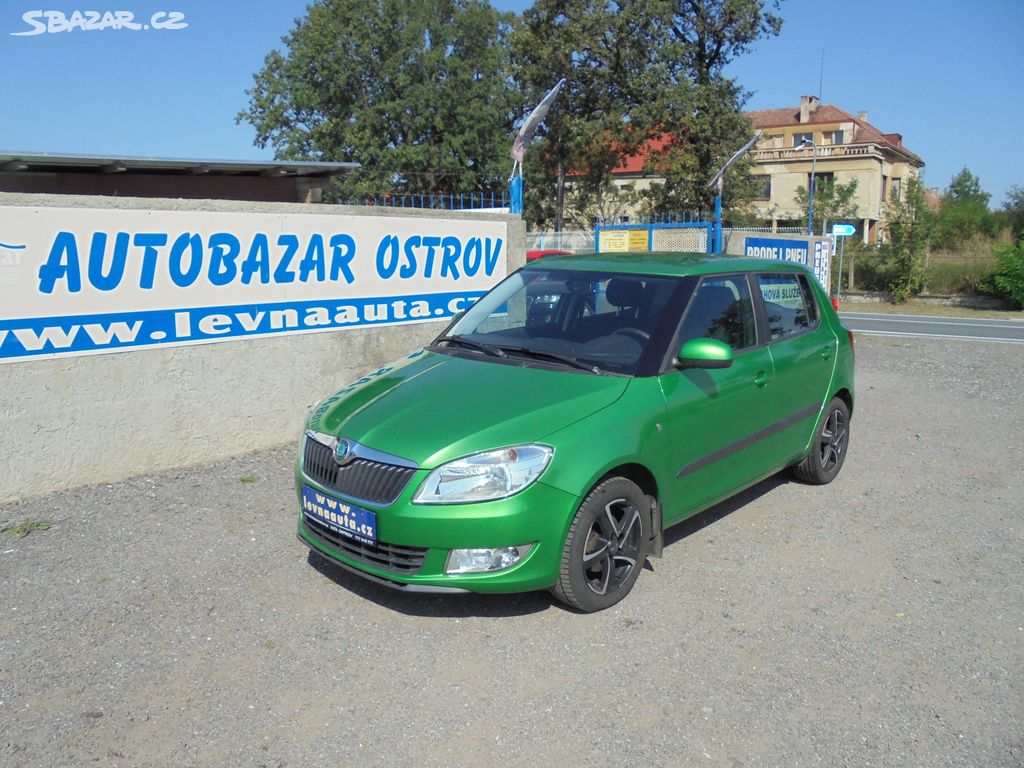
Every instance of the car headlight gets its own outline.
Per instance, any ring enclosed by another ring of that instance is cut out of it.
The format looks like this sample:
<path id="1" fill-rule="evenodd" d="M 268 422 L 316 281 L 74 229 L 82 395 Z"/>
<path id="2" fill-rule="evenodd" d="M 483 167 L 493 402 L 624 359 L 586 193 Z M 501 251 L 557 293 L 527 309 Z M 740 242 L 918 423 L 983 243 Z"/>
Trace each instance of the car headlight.
<path id="1" fill-rule="evenodd" d="M 476 502 L 505 498 L 521 491 L 534 482 L 547 467 L 553 454 L 553 448 L 540 445 L 522 445 L 474 454 L 451 461 L 433 470 L 422 483 L 413 498 L 413 503 L 428 504 L 438 504 Z"/>

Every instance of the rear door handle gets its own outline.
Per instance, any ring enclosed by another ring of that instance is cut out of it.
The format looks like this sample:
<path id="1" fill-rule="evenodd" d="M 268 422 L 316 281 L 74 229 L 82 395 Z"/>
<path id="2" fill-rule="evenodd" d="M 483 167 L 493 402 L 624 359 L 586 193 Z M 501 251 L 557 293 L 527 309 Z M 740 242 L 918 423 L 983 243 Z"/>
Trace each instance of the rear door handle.
<path id="1" fill-rule="evenodd" d="M 753 380 L 755 385 L 759 387 L 764 387 L 768 382 L 769 378 L 767 372 L 763 371 L 758 371 Z"/>
<path id="2" fill-rule="evenodd" d="M 824 360 L 828 360 L 832 355 L 832 351 L 833 351 L 831 346 L 827 346 L 822 349 L 821 355 Z"/>

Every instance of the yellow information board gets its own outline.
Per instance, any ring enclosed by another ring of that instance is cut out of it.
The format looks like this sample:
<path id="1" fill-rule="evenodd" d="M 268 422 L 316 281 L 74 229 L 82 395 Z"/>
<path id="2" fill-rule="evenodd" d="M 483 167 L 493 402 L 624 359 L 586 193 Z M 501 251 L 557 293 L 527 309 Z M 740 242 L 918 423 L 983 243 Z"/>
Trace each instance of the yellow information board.
<path id="1" fill-rule="evenodd" d="M 644 252 L 648 251 L 649 233 L 647 229 L 641 230 L 628 230 L 628 250 L 631 252 Z"/>
<path id="2" fill-rule="evenodd" d="M 601 252 L 644 252 L 648 251 L 649 233 L 647 229 L 618 229 L 614 230 L 601 230 L 600 235 L 599 247 Z"/>
<path id="3" fill-rule="evenodd" d="M 599 248 L 601 252 L 624 252 L 628 251 L 628 231 L 624 230 L 607 230 L 600 232 Z"/>

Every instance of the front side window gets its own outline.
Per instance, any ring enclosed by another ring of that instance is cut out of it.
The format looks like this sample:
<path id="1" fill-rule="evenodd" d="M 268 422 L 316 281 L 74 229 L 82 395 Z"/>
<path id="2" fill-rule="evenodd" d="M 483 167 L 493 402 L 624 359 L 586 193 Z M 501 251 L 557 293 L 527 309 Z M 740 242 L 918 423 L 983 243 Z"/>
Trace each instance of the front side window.
<path id="1" fill-rule="evenodd" d="M 769 336 L 772 341 L 795 335 L 810 329 L 817 323 L 817 309 L 810 287 L 802 276 L 794 274 L 763 274 L 756 277 L 763 300 L 767 316 Z"/>
<path id="2" fill-rule="evenodd" d="M 737 351 L 756 344 L 756 328 L 750 294 L 746 278 L 742 275 L 706 277 L 698 287 L 690 303 L 683 321 L 678 341 L 680 345 L 694 338 L 709 338 L 724 342 Z"/>

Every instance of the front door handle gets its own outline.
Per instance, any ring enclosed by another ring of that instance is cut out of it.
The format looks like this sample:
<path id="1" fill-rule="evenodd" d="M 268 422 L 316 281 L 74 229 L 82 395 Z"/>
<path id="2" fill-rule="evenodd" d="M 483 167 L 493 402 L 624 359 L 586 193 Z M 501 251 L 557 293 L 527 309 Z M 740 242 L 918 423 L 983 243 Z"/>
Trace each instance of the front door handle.
<path id="1" fill-rule="evenodd" d="M 766 371 L 758 371 L 753 380 L 755 385 L 763 388 L 767 384 L 769 379 L 768 375 Z"/>

